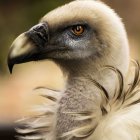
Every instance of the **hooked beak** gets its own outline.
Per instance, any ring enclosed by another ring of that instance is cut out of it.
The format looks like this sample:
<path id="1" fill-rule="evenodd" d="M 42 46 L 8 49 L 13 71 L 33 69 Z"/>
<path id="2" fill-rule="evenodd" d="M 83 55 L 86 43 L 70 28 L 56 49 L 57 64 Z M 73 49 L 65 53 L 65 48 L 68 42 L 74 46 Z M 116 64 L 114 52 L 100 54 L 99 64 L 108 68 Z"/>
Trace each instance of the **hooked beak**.
<path id="1" fill-rule="evenodd" d="M 48 27 L 47 23 L 41 23 L 33 27 L 28 31 L 24 33 L 17 37 L 17 38 L 13 43 L 9 51 L 8 58 L 7 60 L 10 73 L 12 73 L 13 66 L 16 64 L 24 63 L 26 62 L 38 60 L 38 54 L 40 54 L 48 43 L 49 37 L 48 31 Z"/>

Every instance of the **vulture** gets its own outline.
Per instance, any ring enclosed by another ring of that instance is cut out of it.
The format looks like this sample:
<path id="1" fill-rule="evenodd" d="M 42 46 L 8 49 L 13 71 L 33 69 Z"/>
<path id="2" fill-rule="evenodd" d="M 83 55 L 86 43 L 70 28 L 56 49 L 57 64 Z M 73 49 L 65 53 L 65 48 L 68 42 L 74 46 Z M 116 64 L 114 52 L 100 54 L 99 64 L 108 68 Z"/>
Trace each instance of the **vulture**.
<path id="1" fill-rule="evenodd" d="M 140 66 L 138 61 L 131 60 L 129 53 L 129 47 L 127 35 L 124 25 L 118 15 L 108 6 L 101 1 L 89 0 L 76 0 L 55 9 L 48 13 L 41 19 L 39 23 L 20 35 L 13 43 L 10 48 L 8 58 L 8 65 L 11 73 L 14 65 L 31 61 L 51 60 L 59 66 L 64 74 L 67 78 L 64 90 L 60 91 L 44 88 L 36 88 L 36 90 L 41 90 L 40 95 L 50 100 L 50 102 L 38 108 L 40 114 L 30 118 L 25 118 L 19 121 L 21 127 L 15 129 L 19 132 L 19 139 L 24 140 L 121 140 L 140 140 L 140 70 Z"/>

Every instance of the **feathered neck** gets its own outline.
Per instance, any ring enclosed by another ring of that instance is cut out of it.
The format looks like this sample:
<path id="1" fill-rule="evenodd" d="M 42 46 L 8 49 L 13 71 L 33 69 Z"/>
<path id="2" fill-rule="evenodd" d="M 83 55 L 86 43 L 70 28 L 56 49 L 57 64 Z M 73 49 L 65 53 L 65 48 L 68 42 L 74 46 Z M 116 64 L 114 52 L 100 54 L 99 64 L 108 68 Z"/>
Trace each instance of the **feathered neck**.
<path id="1" fill-rule="evenodd" d="M 127 123 L 129 124 L 125 124 L 127 129 L 123 128 L 123 129 L 127 135 L 128 137 L 128 135 L 132 136 L 137 135 L 137 130 L 136 132 L 133 128 L 133 132 L 129 135 L 129 130 L 130 126 L 129 125 L 134 123 L 133 121 L 139 122 L 138 118 L 133 118 L 131 117 L 135 114 L 140 113 L 137 106 L 139 105 L 140 101 L 139 87 L 140 79 L 140 67 L 139 63 L 135 62 L 134 61 L 135 67 L 134 71 L 134 75 L 133 77 L 131 73 L 131 76 L 133 80 L 128 83 L 119 70 L 111 66 L 107 66 L 106 68 L 110 71 L 112 71 L 116 76 L 118 80 L 112 87 L 114 86 L 115 88 L 114 93 L 112 99 L 110 96 L 110 92 L 107 91 L 106 88 L 95 80 L 90 77 L 86 83 L 81 78 L 78 82 L 78 79 L 75 79 L 76 81 L 72 83 L 66 91 L 63 99 L 63 96 L 62 98 L 63 102 L 59 102 L 63 104 L 63 106 L 60 106 L 59 112 L 62 112 L 66 114 L 61 116 L 58 115 L 58 119 L 60 116 L 62 120 L 64 119 L 66 124 L 70 125 L 70 129 L 64 125 L 60 130 L 58 126 L 58 134 L 62 134 L 62 137 L 67 138 L 74 138 L 79 139 L 84 138 L 91 137 L 91 139 L 95 138 L 95 139 L 100 137 L 98 132 L 107 126 L 103 125 L 111 126 L 111 124 L 106 124 L 105 120 L 109 122 L 112 118 L 112 116 L 120 118 L 124 115 L 129 118 L 128 122 Z M 119 136 L 123 137 L 123 133 L 120 133 Z M 140 123 L 136 124 L 139 128 Z M 90 93 L 92 87 L 95 87 L 92 89 L 92 93 Z M 121 125 L 122 125 L 127 122 L 122 122 Z M 115 120 L 119 121 L 118 120 L 117 118 L 113 118 Z M 133 113 L 132 109 L 136 110 Z M 72 122 L 75 125 L 71 126 Z M 118 129 L 119 122 L 116 128 Z M 107 135 L 111 136 L 113 135 L 109 134 Z M 84 101 L 85 102 L 80 102 L 80 101 Z M 59 122 L 57 123 L 61 123 L 61 121 Z M 94 91 L 94 96 L 93 94 Z M 65 100 L 66 102 L 63 101 Z M 109 129 L 108 127 L 107 130 Z M 114 133 L 113 136 L 115 135 Z"/>

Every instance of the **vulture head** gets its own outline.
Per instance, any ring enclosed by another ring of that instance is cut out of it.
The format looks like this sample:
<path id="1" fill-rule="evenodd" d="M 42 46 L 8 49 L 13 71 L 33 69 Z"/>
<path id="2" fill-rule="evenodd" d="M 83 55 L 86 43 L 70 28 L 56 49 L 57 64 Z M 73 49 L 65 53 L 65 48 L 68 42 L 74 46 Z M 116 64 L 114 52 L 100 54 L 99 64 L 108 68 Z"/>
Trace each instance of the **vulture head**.
<path id="1" fill-rule="evenodd" d="M 140 137 L 140 118 L 139 120 L 140 112 L 140 108 L 139 104 L 140 100 L 140 89 L 138 85 L 140 82 L 140 65 L 136 62 L 135 76 L 131 76 L 133 80 L 131 84 L 126 82 L 124 84 L 124 78 L 127 74 L 129 65 L 129 47 L 126 32 L 123 23 L 117 14 L 109 7 L 100 1 L 88 0 L 75 0 L 48 13 L 41 19 L 39 23 L 19 36 L 13 43 L 10 49 L 8 59 L 8 65 L 11 73 L 14 65 L 31 61 L 39 61 L 49 59 L 53 61 L 62 68 L 63 72 L 68 74 L 68 83 L 66 88 L 57 101 L 55 97 L 59 95 L 54 91 L 50 93 L 50 91 L 44 95 L 43 95 L 51 100 L 56 101 L 57 107 L 48 108 L 46 107 L 40 110 L 45 110 L 44 116 L 40 116 L 33 119 L 32 123 L 29 122 L 27 130 L 24 131 L 20 130 L 21 133 L 29 133 L 29 137 L 24 137 L 25 140 L 41 140 L 39 139 L 48 140 L 46 139 L 55 140 L 59 139 L 64 140 L 81 140 L 79 139 L 88 140 L 112 140 L 125 139 L 138 140 Z M 116 80 L 110 72 L 115 72 L 119 81 L 116 85 Z M 32 138 L 30 133 L 35 133 L 40 134 L 40 135 Z M 111 71 L 102 71 L 102 68 L 107 66 Z M 50 113 L 54 115 L 53 117 L 50 117 Z M 79 117 L 77 121 L 74 116 Z M 47 138 L 47 132 L 50 132 Z M 52 119 L 52 123 L 48 122 Z M 47 125 L 51 123 L 51 127 Z M 80 129 L 74 129 L 78 127 Z"/>
<path id="2" fill-rule="evenodd" d="M 117 67 L 124 74 L 127 72 L 129 63 L 129 54 L 128 43 L 126 33 L 123 25 L 120 19 L 114 11 L 100 1 L 88 0 L 77 0 L 65 5 L 58 8 L 52 11 L 47 14 L 41 19 L 39 23 L 26 32 L 20 35 L 13 43 L 10 49 L 8 61 L 9 68 L 11 72 L 14 65 L 30 61 L 38 61 L 46 59 L 50 59 L 57 63 L 64 70 L 70 74 L 76 76 L 80 75 L 85 75 L 85 73 L 91 73 L 95 70 L 96 71 L 100 68 L 105 65 L 111 65 Z M 88 68 L 91 71 L 87 72 Z"/>

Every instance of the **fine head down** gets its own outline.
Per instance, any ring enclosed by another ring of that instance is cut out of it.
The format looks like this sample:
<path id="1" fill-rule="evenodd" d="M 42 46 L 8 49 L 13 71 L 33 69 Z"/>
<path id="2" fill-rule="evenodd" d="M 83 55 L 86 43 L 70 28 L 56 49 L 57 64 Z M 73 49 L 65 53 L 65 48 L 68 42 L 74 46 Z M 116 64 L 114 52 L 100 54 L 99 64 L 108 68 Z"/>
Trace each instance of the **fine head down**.
<path id="1" fill-rule="evenodd" d="M 28 31 L 20 35 L 13 43 L 10 49 L 8 58 L 8 62 L 9 68 L 11 72 L 14 65 L 31 61 L 37 61 L 46 59 L 50 59 L 66 68 L 65 69 L 69 72 L 72 66 L 67 66 L 69 62 L 71 65 L 71 61 L 75 61 L 75 65 L 79 65 L 83 63 L 88 66 L 88 61 L 95 69 L 104 65 L 111 65 L 116 67 L 121 70 L 124 75 L 127 72 L 129 63 L 129 50 L 126 32 L 120 18 L 118 16 L 115 12 L 103 3 L 99 1 L 87 0 L 77 0 L 65 5 L 58 8 L 50 12 L 43 17 L 38 24 L 33 27 Z M 79 66 L 81 70 L 83 66 Z"/>

